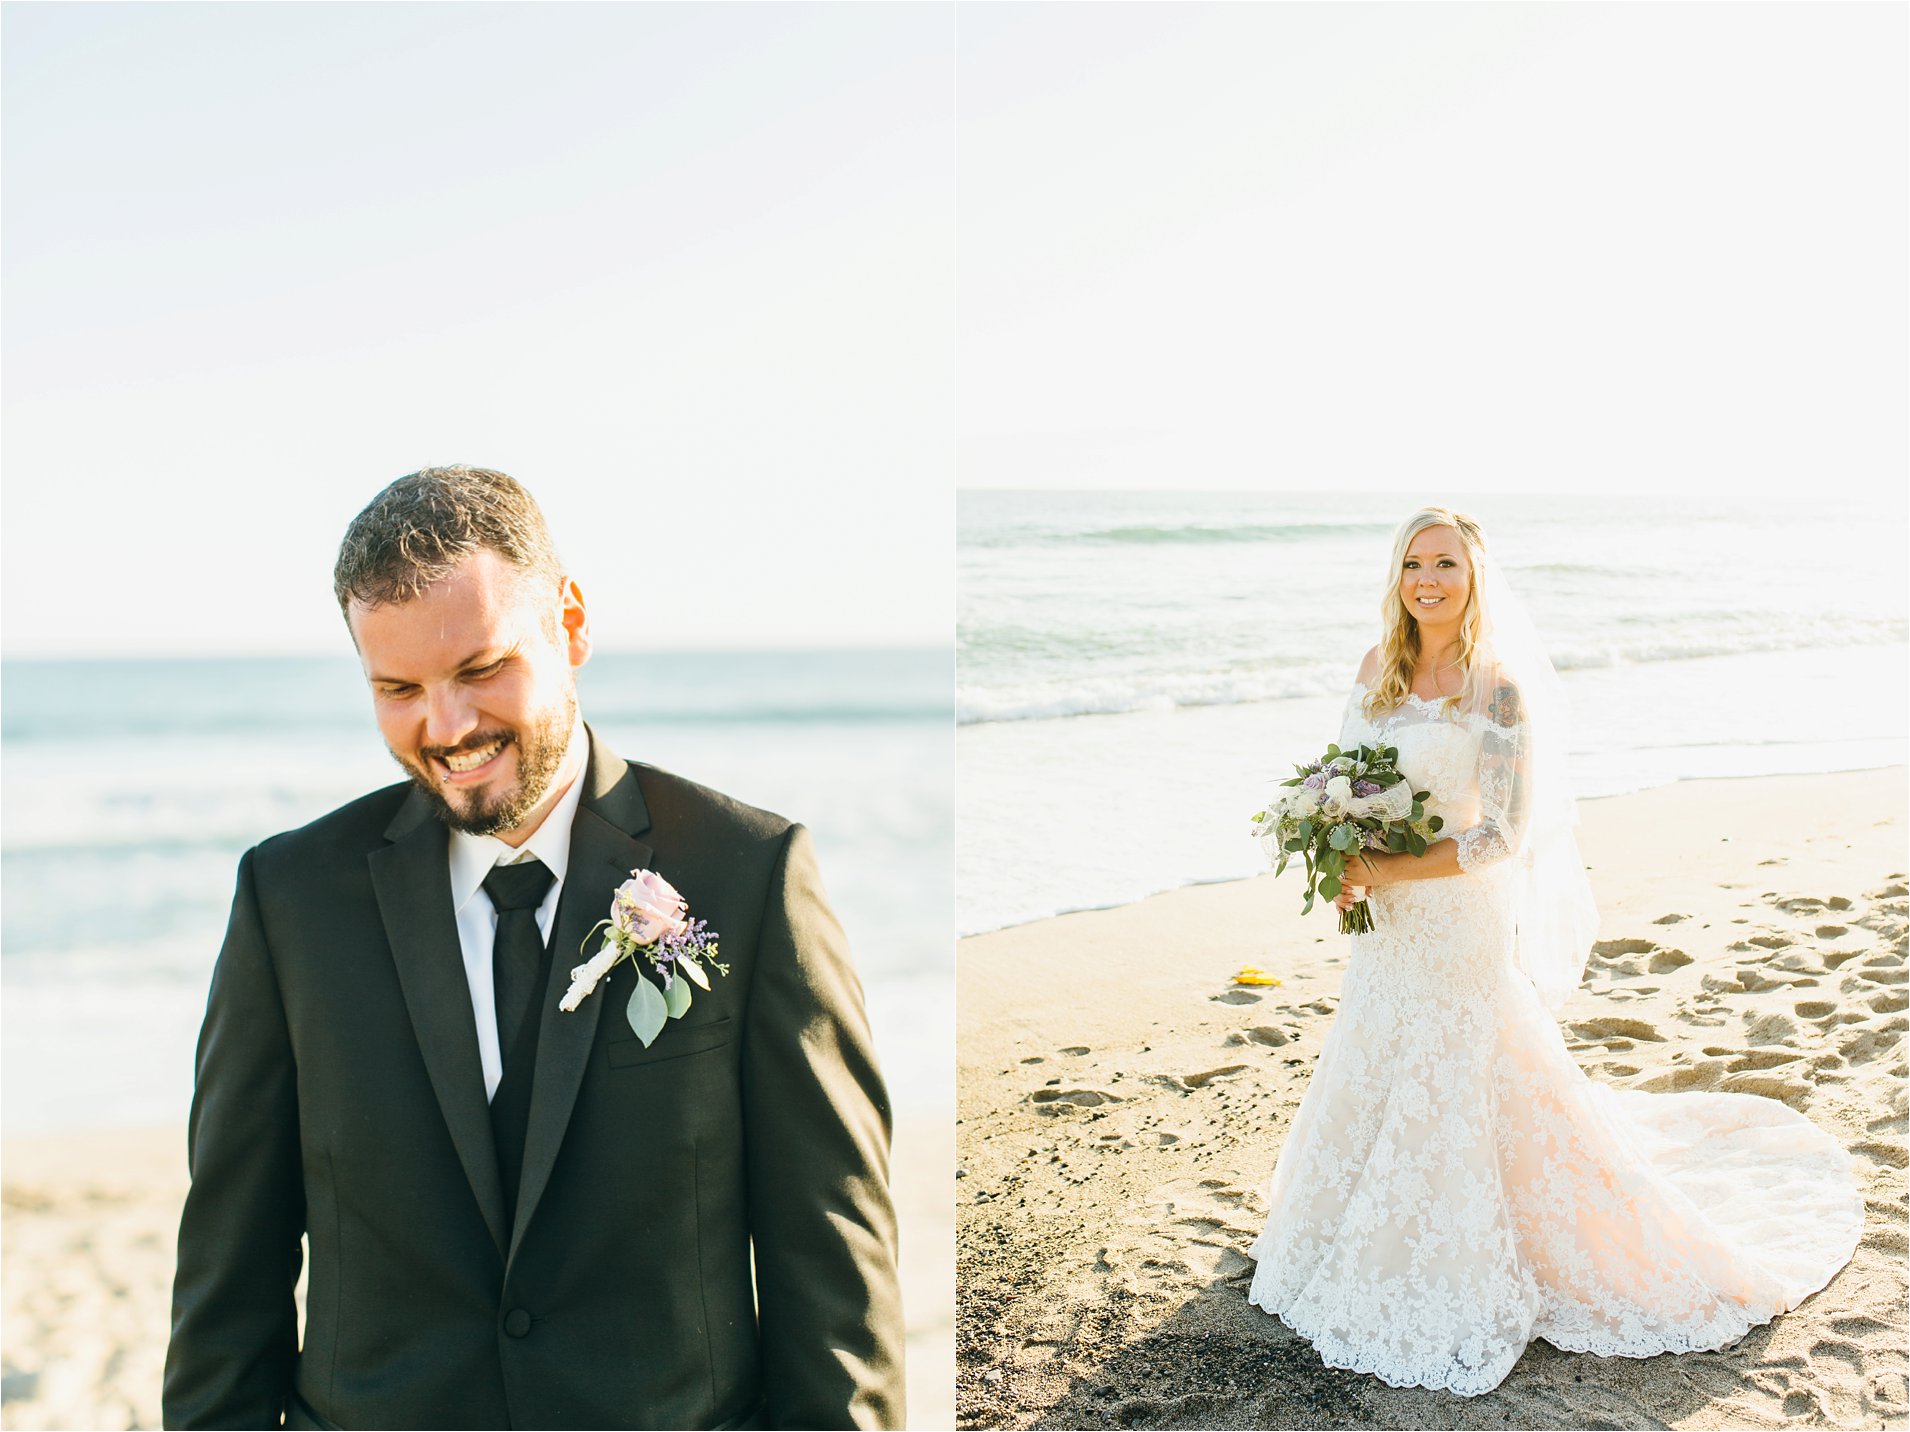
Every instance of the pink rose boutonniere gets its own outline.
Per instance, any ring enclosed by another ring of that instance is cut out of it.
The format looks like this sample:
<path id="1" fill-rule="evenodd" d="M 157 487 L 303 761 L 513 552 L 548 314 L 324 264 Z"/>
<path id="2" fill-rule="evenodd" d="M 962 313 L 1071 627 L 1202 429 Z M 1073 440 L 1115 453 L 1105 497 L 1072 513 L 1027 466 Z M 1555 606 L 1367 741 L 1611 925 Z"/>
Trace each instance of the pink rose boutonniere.
<path id="1" fill-rule="evenodd" d="M 571 971 L 572 981 L 559 1006 L 562 1012 L 574 1012 L 617 963 L 644 958 L 657 973 L 661 986 L 639 975 L 625 1011 L 637 1038 L 648 1048 L 669 1019 L 681 1017 L 690 1007 L 692 983 L 706 991 L 711 988 L 705 965 L 726 976 L 729 967 L 718 960 L 718 936 L 700 920 L 690 919 L 686 899 L 656 872 L 636 869 L 614 894 L 610 916 L 593 928 L 585 944 L 601 930 L 605 933 L 599 953 Z"/>

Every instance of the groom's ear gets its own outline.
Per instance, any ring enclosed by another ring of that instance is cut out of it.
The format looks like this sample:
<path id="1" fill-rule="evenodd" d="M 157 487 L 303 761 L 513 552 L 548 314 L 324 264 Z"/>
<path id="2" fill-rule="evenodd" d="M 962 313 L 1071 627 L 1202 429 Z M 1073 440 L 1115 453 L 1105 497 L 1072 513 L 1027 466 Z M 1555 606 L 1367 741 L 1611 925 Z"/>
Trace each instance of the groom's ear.
<path id="1" fill-rule="evenodd" d="M 569 663 L 574 668 L 583 666 L 590 657 L 591 641 L 588 618 L 581 589 L 573 579 L 567 577 L 561 580 L 560 594 L 561 607 L 559 621 Z"/>

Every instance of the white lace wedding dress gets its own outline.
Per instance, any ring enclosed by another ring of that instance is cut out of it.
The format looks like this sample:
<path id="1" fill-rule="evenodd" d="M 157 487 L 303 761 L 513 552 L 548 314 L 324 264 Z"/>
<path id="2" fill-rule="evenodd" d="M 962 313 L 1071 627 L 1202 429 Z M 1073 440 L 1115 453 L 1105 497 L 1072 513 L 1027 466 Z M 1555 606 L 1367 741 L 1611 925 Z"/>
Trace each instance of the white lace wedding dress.
<path id="1" fill-rule="evenodd" d="M 1340 742 L 1397 746 L 1399 766 L 1457 838 L 1463 875 L 1383 885 L 1372 893 L 1375 931 L 1355 938 L 1338 1013 L 1278 1161 L 1249 1297 L 1310 1341 L 1328 1365 L 1375 1374 L 1386 1382 L 1477 1395 L 1498 1385 L 1535 1335 L 1564 1350 L 1633 1357 L 1722 1347 L 1821 1288 L 1851 1256 L 1862 1228 L 1862 1203 L 1846 1155 L 1831 1138 L 1784 1104 L 1752 1095 L 1620 1092 L 1588 1081 L 1565 1047 L 1557 1024 L 1513 959 L 1514 810 L 1522 728 L 1415 698 L 1374 722 L 1362 714 L 1357 686 Z"/>

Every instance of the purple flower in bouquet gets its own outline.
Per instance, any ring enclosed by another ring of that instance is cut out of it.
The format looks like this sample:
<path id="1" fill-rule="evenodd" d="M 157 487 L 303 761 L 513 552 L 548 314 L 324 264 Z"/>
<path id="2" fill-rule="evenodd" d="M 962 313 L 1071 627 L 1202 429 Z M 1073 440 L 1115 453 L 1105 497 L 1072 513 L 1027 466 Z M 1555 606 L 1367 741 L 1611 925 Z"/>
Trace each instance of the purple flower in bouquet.
<path id="1" fill-rule="evenodd" d="M 1254 834 L 1262 838 L 1279 874 L 1292 856 L 1300 855 L 1306 867 L 1305 910 L 1311 910 L 1316 894 L 1334 900 L 1344 887 L 1349 859 L 1363 848 L 1421 856 L 1443 822 L 1427 810 L 1430 794 L 1415 790 L 1397 766 L 1397 748 L 1362 746 L 1344 752 L 1334 744 L 1323 759 L 1296 766 L 1297 776 L 1283 783 L 1290 791 L 1254 816 Z M 1340 915 L 1341 933 L 1367 933 L 1374 928 L 1369 906 L 1363 898 Z"/>

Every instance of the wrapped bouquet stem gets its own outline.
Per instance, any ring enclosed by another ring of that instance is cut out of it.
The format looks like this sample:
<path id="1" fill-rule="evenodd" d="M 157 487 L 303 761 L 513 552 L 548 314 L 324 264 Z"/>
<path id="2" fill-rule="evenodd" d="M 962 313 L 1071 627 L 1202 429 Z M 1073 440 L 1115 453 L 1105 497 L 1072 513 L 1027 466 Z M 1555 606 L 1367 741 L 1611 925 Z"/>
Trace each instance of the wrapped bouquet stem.
<path id="1" fill-rule="evenodd" d="M 1398 748 L 1361 745 L 1346 752 L 1334 743 L 1320 759 L 1296 766 L 1296 777 L 1281 783 L 1287 792 L 1253 816 L 1253 832 L 1262 842 L 1279 875 L 1295 854 L 1303 859 L 1306 878 L 1303 912 L 1310 912 L 1316 897 L 1337 898 L 1344 882 L 1348 861 L 1363 848 L 1421 856 L 1442 825 L 1441 818 L 1425 813 L 1430 793 L 1416 790 L 1397 768 Z M 1368 933 L 1375 927 L 1368 900 L 1363 899 L 1339 913 L 1341 933 Z"/>

